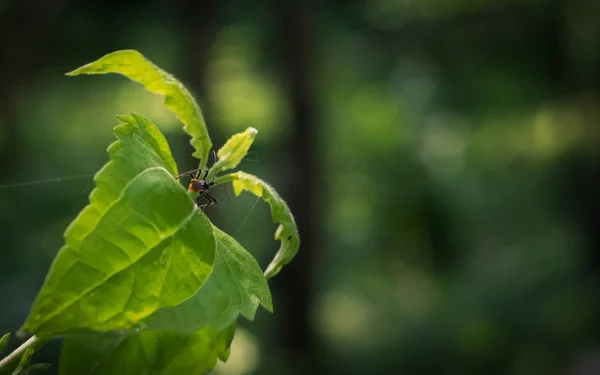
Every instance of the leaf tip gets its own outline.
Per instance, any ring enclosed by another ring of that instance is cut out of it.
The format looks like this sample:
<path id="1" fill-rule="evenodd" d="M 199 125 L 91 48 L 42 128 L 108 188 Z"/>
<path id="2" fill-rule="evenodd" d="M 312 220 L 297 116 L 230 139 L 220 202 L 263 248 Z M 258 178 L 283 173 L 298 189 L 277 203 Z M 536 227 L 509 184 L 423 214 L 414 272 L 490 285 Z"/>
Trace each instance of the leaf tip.
<path id="1" fill-rule="evenodd" d="M 128 123 L 132 120 L 130 120 L 131 116 L 129 115 L 116 115 L 116 117 L 122 125 L 124 123 Z"/>
<path id="2" fill-rule="evenodd" d="M 272 300 L 269 299 L 268 301 L 261 301 L 261 303 L 262 307 L 270 313 L 273 313 L 274 311 Z"/>

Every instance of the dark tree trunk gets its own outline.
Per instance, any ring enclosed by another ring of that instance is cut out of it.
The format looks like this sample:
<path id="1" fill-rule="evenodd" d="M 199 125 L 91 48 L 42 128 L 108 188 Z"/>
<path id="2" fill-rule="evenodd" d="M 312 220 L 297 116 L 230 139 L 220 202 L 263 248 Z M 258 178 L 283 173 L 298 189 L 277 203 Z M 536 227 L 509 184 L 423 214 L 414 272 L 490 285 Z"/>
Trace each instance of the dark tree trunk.
<path id="1" fill-rule="evenodd" d="M 218 2 L 214 1 L 194 0 L 183 0 L 181 3 L 181 16 L 184 30 L 183 35 L 185 45 L 186 57 L 184 58 L 185 66 L 185 71 L 182 79 L 185 85 L 189 88 L 201 107 L 204 118 L 207 124 L 211 124 L 211 109 L 206 99 L 206 88 L 205 73 L 208 62 L 210 48 L 216 36 L 218 29 L 217 19 L 218 17 Z M 189 141 L 189 136 L 181 132 L 180 142 L 185 143 L 186 155 L 189 156 L 193 151 Z M 184 165 L 189 169 L 198 168 L 193 159 L 188 157 L 185 161 Z M 219 143 L 213 139 L 218 149 Z"/>
<path id="2" fill-rule="evenodd" d="M 320 173 L 315 158 L 315 122 L 311 91 L 310 70 L 311 62 L 310 22 L 315 15 L 310 3 L 301 0 L 275 1 L 273 5 L 275 20 L 275 51 L 287 94 L 292 110 L 290 127 L 292 132 L 288 142 L 284 147 L 289 152 L 290 162 L 288 185 L 290 189 L 285 195 L 298 224 L 301 241 L 301 248 L 296 258 L 287 267 L 281 277 L 274 279 L 271 284 L 275 287 L 278 312 L 275 316 L 277 324 L 278 345 L 282 352 L 288 373 L 315 374 L 319 372 L 315 347 L 315 335 L 311 317 L 313 309 L 313 281 L 315 277 L 314 255 L 316 248 L 317 224 L 313 209 L 316 197 L 316 186 Z"/>
<path id="3" fill-rule="evenodd" d="M 598 153 L 598 144 L 593 153 L 583 147 L 573 150 L 556 163 L 554 177 L 558 187 L 559 201 L 560 205 L 578 227 L 580 232 L 583 236 L 586 253 L 582 267 L 585 267 L 583 276 L 590 293 L 597 296 L 600 292 L 600 195 L 597 190 L 600 183 L 600 157 Z M 595 134 L 600 126 L 600 118 L 597 111 L 597 99 L 600 94 L 600 79 L 596 69 L 590 69 L 579 64 L 572 52 L 569 59 L 563 59 L 564 65 L 560 83 L 565 89 L 567 101 L 577 99 L 577 110 L 584 120 L 587 134 Z M 561 14 L 567 14 L 579 9 L 592 9 L 597 6 L 593 0 L 581 0 L 570 2 L 562 0 L 561 5 Z M 596 342 L 600 334 L 600 304 L 596 298 L 594 316 L 587 330 L 588 337 Z M 565 18 L 561 36 L 557 35 L 557 39 L 565 44 L 562 49 L 566 53 L 573 50 L 567 42 L 578 43 L 570 33 L 567 21 Z M 582 41 L 588 43 L 588 51 L 592 51 L 597 41 Z M 596 54 L 596 60 L 590 65 L 597 66 L 599 62 Z M 588 104 L 588 97 L 592 98 L 592 105 Z"/>

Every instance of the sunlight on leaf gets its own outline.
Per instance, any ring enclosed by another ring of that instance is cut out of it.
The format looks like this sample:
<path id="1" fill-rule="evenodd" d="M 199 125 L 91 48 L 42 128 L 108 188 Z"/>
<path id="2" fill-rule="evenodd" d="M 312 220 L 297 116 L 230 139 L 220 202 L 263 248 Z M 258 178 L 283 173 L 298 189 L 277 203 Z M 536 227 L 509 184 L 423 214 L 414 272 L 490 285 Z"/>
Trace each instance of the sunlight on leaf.
<path id="1" fill-rule="evenodd" d="M 205 168 L 212 145 L 201 110 L 194 98 L 181 82 L 168 73 L 156 66 L 136 50 L 123 50 L 108 54 L 93 62 L 66 74 L 72 76 L 83 74 L 100 74 L 115 73 L 123 75 L 132 80 L 141 84 L 150 92 L 164 96 L 164 105 L 173 112 L 184 125 L 184 130 L 193 137 L 190 142 L 196 151 L 192 155 L 201 160 L 201 167 Z"/>
<path id="2" fill-rule="evenodd" d="M 172 175 L 177 175 L 177 168 L 166 140 L 155 125 L 143 117 L 135 114 L 131 116 L 118 116 L 121 124 L 114 128 L 114 132 L 118 140 L 109 146 L 108 150 L 110 161 L 93 177 L 96 187 L 90 195 L 90 204 L 84 208 L 75 221 L 73 221 L 67 229 L 65 234 L 66 244 L 77 249 L 82 241 L 97 224 L 100 218 L 112 203 L 116 201 L 125 185 L 141 172 L 150 167 L 161 166 L 168 170 Z"/>
<path id="3" fill-rule="evenodd" d="M 118 116 L 120 123 L 114 130 L 117 140 L 108 147 L 109 161 L 94 177 L 95 187 L 86 206 L 65 231 L 65 244 L 58 252 L 20 332 L 41 345 L 54 336 L 67 336 L 61 354 L 60 374 L 149 374 L 164 375 L 201 374 L 214 368 L 218 359 L 227 360 L 239 315 L 253 321 L 260 305 L 272 313 L 273 305 L 267 279 L 277 274 L 296 254 L 300 245 L 296 223 L 286 204 L 270 185 L 252 175 L 240 171 L 213 180 L 217 173 L 237 167 L 253 143 L 258 130 L 251 127 L 231 137 L 218 152 L 218 159 L 208 173 L 209 184 L 201 181 L 206 190 L 215 183 L 232 182 L 236 196 L 246 189 L 269 203 L 274 222 L 279 224 L 274 237 L 282 242 L 280 249 L 264 274 L 254 257 L 233 238 L 213 225 L 192 199 L 194 193 L 183 188 L 168 143 L 158 128 L 140 115 Z M 153 64 L 137 51 L 125 50 L 111 53 L 66 75 L 117 73 L 143 85 L 147 91 L 164 96 L 164 105 L 182 121 L 195 149 L 194 156 L 201 159 L 200 168 L 205 169 L 212 146 L 200 108 L 188 90 L 172 76 Z M 29 364 L 34 349 L 30 346 L 25 352 L 14 374 L 24 375 L 45 370 L 49 364 Z M 4 335 L 0 340 L 0 353 L 10 336 Z"/>
<path id="4" fill-rule="evenodd" d="M 106 334 L 102 335 L 71 337 L 66 339 L 61 352 L 59 375 L 133 375 L 142 374 L 165 375 L 200 375 L 216 366 L 217 360 L 226 361 L 229 356 L 229 349 L 237 326 L 233 325 L 221 331 L 216 331 L 211 326 L 190 334 L 180 334 L 169 332 L 154 332 L 148 331 L 130 335 Z"/>
<path id="5" fill-rule="evenodd" d="M 300 243 L 297 227 L 294 218 L 285 202 L 271 186 L 257 177 L 240 171 L 216 178 L 216 183 L 222 183 L 231 181 L 236 195 L 238 195 L 245 190 L 250 192 L 263 200 L 269 204 L 273 221 L 280 224 L 275 233 L 275 239 L 281 241 L 281 245 L 276 255 L 265 271 L 265 277 L 270 278 L 279 273 L 283 266 L 289 263 L 294 257 L 298 251 Z"/>
<path id="6" fill-rule="evenodd" d="M 208 180 L 212 180 L 213 176 L 222 171 L 235 168 L 242 160 L 246 155 L 254 140 L 257 133 L 256 129 L 250 127 L 243 132 L 234 135 L 217 151 L 218 161 L 212 166 L 207 178 Z"/>
<path id="7" fill-rule="evenodd" d="M 114 130 L 120 140 L 109 147 L 110 161 L 95 177 L 97 187 L 90 196 L 90 203 L 66 231 L 66 244 L 58 253 L 41 290 L 22 329 L 26 332 L 44 336 L 61 334 L 76 330 L 123 330 L 136 328 L 138 322 L 162 307 L 177 305 L 195 295 L 212 271 L 216 246 L 212 227 L 206 216 L 194 208 L 191 198 L 172 175 L 176 170 L 166 142 L 156 127 L 149 122 L 138 117 L 120 117 L 124 123 Z"/>

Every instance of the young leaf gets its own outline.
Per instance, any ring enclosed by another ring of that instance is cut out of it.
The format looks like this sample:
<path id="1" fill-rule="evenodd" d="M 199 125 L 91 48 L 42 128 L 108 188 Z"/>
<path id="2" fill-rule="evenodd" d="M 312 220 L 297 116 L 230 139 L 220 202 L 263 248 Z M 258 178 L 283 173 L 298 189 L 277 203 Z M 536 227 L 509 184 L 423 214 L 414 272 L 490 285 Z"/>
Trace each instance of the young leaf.
<path id="1" fill-rule="evenodd" d="M 45 336 L 60 334 L 77 329 L 132 329 L 142 319 L 162 307 L 179 304 L 195 294 L 211 272 L 214 259 L 215 241 L 210 221 L 196 210 L 187 193 L 172 176 L 178 172 L 165 139 L 153 124 L 139 116 L 120 116 L 122 123 L 114 129 L 119 140 L 109 147 L 110 162 L 95 176 L 96 187 L 90 196 L 90 203 L 65 232 L 65 245 L 59 252 L 23 328 L 27 332 Z"/>
<path id="2" fill-rule="evenodd" d="M 31 358 L 34 352 L 34 348 L 27 348 L 23 354 L 17 367 L 12 373 L 12 375 L 21 375 L 25 374 L 25 370 L 29 365 Z"/>
<path id="3" fill-rule="evenodd" d="M 256 196 L 261 198 L 269 204 L 273 221 L 280 224 L 275 233 L 275 239 L 281 241 L 281 245 L 276 255 L 265 271 L 265 277 L 270 278 L 279 273 L 282 267 L 291 261 L 298 251 L 300 243 L 297 227 L 294 218 L 285 202 L 271 186 L 257 177 L 243 172 L 240 171 L 217 178 L 216 182 L 220 184 L 231 180 L 236 196 L 245 190 L 250 192 Z"/>
<path id="4" fill-rule="evenodd" d="M 192 156 L 201 159 L 201 168 L 205 167 L 208 160 L 208 155 L 211 149 L 212 145 L 200 108 L 188 90 L 176 79 L 171 75 L 158 67 L 148 60 L 140 53 L 134 50 L 121 50 L 106 55 L 67 74 L 72 77 L 81 74 L 100 74 L 115 73 L 123 75 L 132 80 L 141 84 L 150 92 L 164 96 L 165 107 L 172 111 L 184 125 L 184 130 L 193 137 L 190 142 L 195 150 Z"/>
<path id="5" fill-rule="evenodd" d="M 218 358 L 225 362 L 229 355 L 229 350 L 236 326 L 232 325 L 225 330 L 217 331 L 209 327 L 190 334 L 180 334 L 169 332 L 160 332 L 146 331 L 130 335 L 107 334 L 90 336 L 68 337 L 63 344 L 60 360 L 59 375 L 135 375 L 142 374 L 165 375 L 201 375 L 207 370 L 214 368 Z"/>
<path id="6" fill-rule="evenodd" d="M 78 249 L 65 245 L 60 251 L 38 296 L 24 327 L 28 332 L 43 336 L 56 335 L 78 329 L 109 330 L 134 329 L 138 322 L 163 306 L 176 306 L 194 295 L 200 288 L 213 269 L 215 242 L 211 225 L 205 215 L 195 209 L 187 193 L 164 168 L 156 167 L 146 170 L 138 175 L 125 187 L 120 196 L 103 215 L 92 232 L 85 238 Z"/>
<path id="7" fill-rule="evenodd" d="M 248 319 L 253 320 L 259 304 L 272 313 L 272 300 L 268 285 L 260 267 L 253 256 L 231 237 L 217 228 L 213 227 L 217 244 L 216 255 L 213 272 L 205 284 L 195 296 L 179 305 L 174 307 L 160 309 L 145 320 L 145 328 L 153 330 L 168 329 L 180 332 L 193 332 L 208 325 L 218 330 L 223 329 L 236 321 L 240 313 Z"/>
<path id="8" fill-rule="evenodd" d="M 208 180 L 212 180 L 212 177 L 221 171 L 235 168 L 242 160 L 246 155 L 253 142 L 258 130 L 254 128 L 250 127 L 243 132 L 234 135 L 221 147 L 217 153 L 218 157 L 218 161 L 212 166 L 207 178 Z"/>
<path id="9" fill-rule="evenodd" d="M 4 334 L 0 339 L 0 355 L 2 354 L 8 343 L 10 339 L 11 335 L 10 333 L 6 333 L 8 334 Z"/>

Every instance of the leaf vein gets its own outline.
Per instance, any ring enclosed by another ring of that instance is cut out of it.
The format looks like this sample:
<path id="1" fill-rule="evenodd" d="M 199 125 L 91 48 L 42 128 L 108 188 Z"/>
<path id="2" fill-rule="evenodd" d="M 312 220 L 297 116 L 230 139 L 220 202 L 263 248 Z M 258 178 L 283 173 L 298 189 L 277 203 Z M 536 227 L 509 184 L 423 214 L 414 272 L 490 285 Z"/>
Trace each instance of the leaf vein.
<path id="1" fill-rule="evenodd" d="M 109 274 L 101 280 L 96 283 L 85 290 L 76 297 L 47 316 L 42 326 L 48 323 L 56 316 L 67 309 L 93 291 L 104 284 L 108 280 L 135 265 L 141 259 L 153 249 L 161 244 L 164 240 L 168 240 L 172 236 L 179 231 L 180 228 L 184 227 L 194 214 L 194 210 L 193 209 L 184 220 L 182 220 L 181 224 L 175 228 L 175 230 L 156 244 L 150 247 L 147 251 L 143 253 L 129 264 L 113 273 Z"/>

